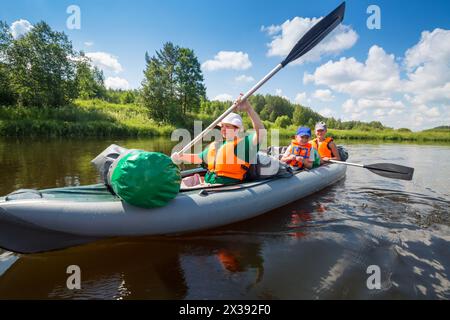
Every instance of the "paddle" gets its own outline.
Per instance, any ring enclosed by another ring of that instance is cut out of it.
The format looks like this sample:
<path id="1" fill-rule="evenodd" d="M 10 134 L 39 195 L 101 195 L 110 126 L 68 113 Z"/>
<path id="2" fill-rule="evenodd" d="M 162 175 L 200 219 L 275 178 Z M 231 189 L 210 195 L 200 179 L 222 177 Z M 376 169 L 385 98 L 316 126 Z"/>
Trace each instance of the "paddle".
<path id="1" fill-rule="evenodd" d="M 345 2 L 344 2 L 327 16 L 322 19 L 307 32 L 297 43 L 285 59 L 279 64 L 263 78 L 241 98 L 241 102 L 247 99 L 280 70 L 288 64 L 304 55 L 312 49 L 335 28 L 341 23 L 344 17 L 345 9 Z M 203 138 L 208 133 L 214 128 L 229 114 L 237 107 L 236 102 L 202 132 L 183 148 L 179 153 L 180 154 L 184 153 Z"/>
<path id="2" fill-rule="evenodd" d="M 411 181 L 413 176 L 414 168 L 399 165 L 390 163 L 379 163 L 368 165 L 358 164 L 352 163 L 333 160 L 329 160 L 328 162 L 337 163 L 352 166 L 364 168 L 369 170 L 378 175 L 389 178 L 396 179 Z"/>

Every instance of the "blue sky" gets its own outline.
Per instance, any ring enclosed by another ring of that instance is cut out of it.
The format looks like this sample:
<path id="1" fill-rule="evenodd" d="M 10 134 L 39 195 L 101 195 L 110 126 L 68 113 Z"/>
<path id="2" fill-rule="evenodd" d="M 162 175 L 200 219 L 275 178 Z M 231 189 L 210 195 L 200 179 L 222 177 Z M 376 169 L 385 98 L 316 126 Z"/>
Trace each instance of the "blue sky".
<path id="1" fill-rule="evenodd" d="M 107 1 L 103 0 L 89 1 L 18 0 L 2 3 L 0 19 L 8 22 L 18 32 L 22 32 L 38 21 L 44 20 L 55 29 L 67 33 L 77 50 L 83 50 L 104 70 L 108 86 L 138 88 L 143 77 L 145 51 L 152 54 L 168 41 L 194 50 L 202 65 L 209 99 L 222 99 L 234 97 L 248 89 L 276 65 L 290 49 L 291 43 L 317 21 L 311 20 L 325 15 L 341 3 L 333 0 L 259 1 L 255 0 L 241 1 L 174 0 L 164 1 Z M 416 130 L 450 123 L 450 1 L 379 1 L 349 0 L 347 4 L 346 16 L 342 27 L 327 38 L 326 42 L 299 63 L 283 70 L 261 89 L 260 93 L 277 94 L 310 107 L 324 115 L 348 120 L 352 119 L 368 121 L 377 120 L 394 127 L 408 127 Z M 369 5 L 377 5 L 381 11 L 381 29 L 370 30 L 367 26 Z M 70 15 L 66 11 L 70 5 L 78 5 L 81 13 L 81 28 L 69 30 L 66 22 Z"/>

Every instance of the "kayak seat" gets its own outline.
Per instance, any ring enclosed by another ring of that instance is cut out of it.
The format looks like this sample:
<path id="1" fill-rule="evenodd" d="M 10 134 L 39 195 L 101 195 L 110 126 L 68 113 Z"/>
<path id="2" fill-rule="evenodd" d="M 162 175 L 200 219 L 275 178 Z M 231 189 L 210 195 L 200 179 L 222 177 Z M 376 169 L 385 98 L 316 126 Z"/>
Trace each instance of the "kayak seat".
<path id="1" fill-rule="evenodd" d="M 18 190 L 13 192 L 7 195 L 5 198 L 6 201 L 19 200 L 35 199 L 39 199 L 43 198 L 42 193 L 37 190 L 31 189 L 20 189 Z"/>

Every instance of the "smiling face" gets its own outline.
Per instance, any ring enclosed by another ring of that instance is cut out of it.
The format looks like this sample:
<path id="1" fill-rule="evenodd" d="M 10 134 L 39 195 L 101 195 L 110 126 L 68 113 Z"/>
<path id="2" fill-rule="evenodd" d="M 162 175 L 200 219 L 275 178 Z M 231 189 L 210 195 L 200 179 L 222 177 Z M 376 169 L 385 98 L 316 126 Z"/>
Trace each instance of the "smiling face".
<path id="1" fill-rule="evenodd" d="M 297 142 L 301 145 L 304 145 L 308 143 L 310 137 L 307 135 L 301 135 L 303 136 L 296 135 L 295 137 Z"/>
<path id="2" fill-rule="evenodd" d="M 228 140 L 232 140 L 237 137 L 239 132 L 239 128 L 233 125 L 225 123 L 224 122 L 221 126 L 221 133 L 223 138 L 228 141 Z"/>
<path id="3" fill-rule="evenodd" d="M 319 139 L 320 140 L 326 139 L 325 138 L 326 133 L 327 131 L 325 130 L 319 129 L 315 131 L 316 135 Z"/>

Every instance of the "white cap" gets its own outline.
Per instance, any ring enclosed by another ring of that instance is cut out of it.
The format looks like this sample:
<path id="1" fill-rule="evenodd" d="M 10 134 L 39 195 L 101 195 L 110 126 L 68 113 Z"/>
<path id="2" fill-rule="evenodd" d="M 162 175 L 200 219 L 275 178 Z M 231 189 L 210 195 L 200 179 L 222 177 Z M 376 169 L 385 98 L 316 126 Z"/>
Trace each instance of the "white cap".
<path id="1" fill-rule="evenodd" d="M 229 113 L 219 124 L 220 127 L 223 123 L 228 124 L 230 124 L 235 126 L 242 130 L 243 128 L 243 123 L 242 118 L 239 114 L 233 113 Z"/>
<path id="2" fill-rule="evenodd" d="M 322 130 L 326 131 L 327 129 L 327 127 L 325 123 L 321 121 L 319 122 L 315 125 L 315 130 Z"/>

